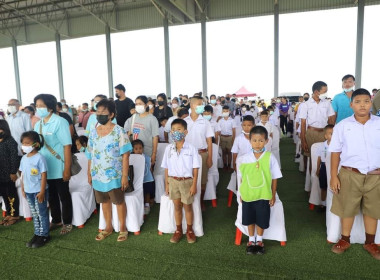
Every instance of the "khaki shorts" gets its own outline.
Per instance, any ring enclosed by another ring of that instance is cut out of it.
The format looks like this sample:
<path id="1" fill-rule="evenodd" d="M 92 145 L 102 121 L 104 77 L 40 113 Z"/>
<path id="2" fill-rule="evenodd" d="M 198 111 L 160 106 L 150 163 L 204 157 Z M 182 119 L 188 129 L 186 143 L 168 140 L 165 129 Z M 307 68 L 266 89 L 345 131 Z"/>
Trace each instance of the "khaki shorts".
<path id="1" fill-rule="evenodd" d="M 331 212 L 342 218 L 354 217 L 359 213 L 360 207 L 364 215 L 371 217 L 375 219 L 380 219 L 380 175 L 364 175 L 342 168 L 341 168 L 338 176 L 341 184 L 341 188 L 338 194 L 334 194 Z"/>
<path id="2" fill-rule="evenodd" d="M 113 189 L 107 192 L 102 192 L 95 190 L 94 190 L 97 203 L 104 203 L 109 201 L 110 199 L 113 204 L 118 205 L 124 202 L 125 202 L 124 196 L 124 192 L 120 189 L 122 188 L 116 188 L 118 189 Z"/>
<path id="3" fill-rule="evenodd" d="M 220 146 L 222 150 L 229 149 L 227 150 L 231 150 L 233 144 L 232 137 L 233 136 L 220 136 Z"/>
<path id="4" fill-rule="evenodd" d="M 201 178 L 202 190 L 203 192 L 206 188 L 205 184 L 206 186 L 208 179 L 208 171 L 207 162 L 208 152 L 202 152 L 204 153 L 200 153 L 200 155 L 202 159 L 202 169 Z M 203 186 L 204 184 L 204 188 Z"/>
<path id="5" fill-rule="evenodd" d="M 183 180 L 180 181 L 175 179 L 171 177 L 168 177 L 169 191 L 169 196 L 171 200 L 175 200 L 180 199 L 182 203 L 187 205 L 192 204 L 194 200 L 194 195 L 193 197 L 190 193 L 190 189 L 193 183 L 193 179 Z"/>
<path id="6" fill-rule="evenodd" d="M 303 155 L 309 157 L 310 157 L 311 147 L 313 144 L 326 141 L 325 140 L 324 135 L 325 135 L 324 131 L 317 131 L 309 129 L 308 129 L 306 133 L 306 139 L 308 146 L 309 152 L 307 152 L 303 151 Z"/>

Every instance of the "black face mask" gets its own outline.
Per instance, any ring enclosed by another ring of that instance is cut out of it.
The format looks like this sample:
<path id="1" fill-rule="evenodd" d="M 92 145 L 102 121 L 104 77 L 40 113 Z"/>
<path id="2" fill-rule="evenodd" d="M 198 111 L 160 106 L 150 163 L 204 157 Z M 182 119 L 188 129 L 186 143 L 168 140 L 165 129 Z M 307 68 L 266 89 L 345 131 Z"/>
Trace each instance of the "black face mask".
<path id="1" fill-rule="evenodd" d="M 98 123 L 101 123 L 99 124 L 103 125 L 107 124 L 109 120 L 109 116 L 107 115 L 97 115 L 97 119 Z"/>
<path id="2" fill-rule="evenodd" d="M 115 94 L 116 98 L 119 99 L 120 97 L 120 95 L 119 94 Z"/>
<path id="3" fill-rule="evenodd" d="M 230 101 L 230 97 L 226 97 L 226 100 L 229 101 Z"/>
<path id="4" fill-rule="evenodd" d="M 182 97 L 180 97 L 179 100 L 182 101 Z"/>
<path id="5" fill-rule="evenodd" d="M 165 105 L 164 104 L 164 101 L 158 101 L 158 105 L 161 106 Z"/>
<path id="6" fill-rule="evenodd" d="M 185 99 L 181 101 L 183 101 L 183 104 L 187 104 L 188 100 Z"/>
<path id="7" fill-rule="evenodd" d="M 4 132 L 0 132 L 0 139 L 3 139 L 5 137 L 5 133 Z"/>
<path id="8" fill-rule="evenodd" d="M 309 99 L 309 97 L 304 97 L 304 101 L 308 101 Z"/>
<path id="9" fill-rule="evenodd" d="M 230 101 L 235 103 L 235 99 L 230 99 L 232 100 Z"/>

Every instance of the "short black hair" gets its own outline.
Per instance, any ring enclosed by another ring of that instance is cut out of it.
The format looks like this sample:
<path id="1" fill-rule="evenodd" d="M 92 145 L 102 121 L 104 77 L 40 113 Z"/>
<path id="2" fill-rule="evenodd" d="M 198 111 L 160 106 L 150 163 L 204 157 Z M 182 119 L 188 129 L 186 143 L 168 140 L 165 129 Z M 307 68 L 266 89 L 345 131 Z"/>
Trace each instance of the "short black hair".
<path id="1" fill-rule="evenodd" d="M 196 95 L 195 94 L 192 98 L 191 96 L 191 99 L 202 100 L 204 99 L 200 96 Z"/>
<path id="2" fill-rule="evenodd" d="M 213 93 L 211 96 L 210 94 L 210 99 L 213 97 L 217 98 L 216 97 L 215 93 L 214 95 Z"/>
<path id="3" fill-rule="evenodd" d="M 342 82 L 350 78 L 354 79 L 352 80 L 355 81 L 355 77 L 351 74 L 349 74 L 345 75 L 342 79 Z"/>
<path id="4" fill-rule="evenodd" d="M 38 151 L 44 146 L 44 140 L 43 136 L 34 131 L 26 131 L 28 132 L 24 132 L 21 136 L 20 140 L 21 144 L 25 138 L 29 138 L 33 143 L 38 143 L 39 145 L 39 146 L 34 148 Z"/>
<path id="5" fill-rule="evenodd" d="M 204 108 L 204 112 L 210 112 L 212 114 L 213 113 L 213 109 L 211 105 L 206 105 Z"/>
<path id="6" fill-rule="evenodd" d="M 168 120 L 168 117 L 166 116 L 164 116 L 159 119 L 159 123 L 160 123 L 165 120 Z"/>
<path id="7" fill-rule="evenodd" d="M 135 147 L 137 145 L 141 145 L 144 149 L 144 144 L 142 140 L 138 139 L 134 140 L 133 140 L 131 144 L 132 144 L 132 147 Z"/>
<path id="8" fill-rule="evenodd" d="M 62 109 L 63 106 L 61 102 L 57 102 L 57 107 L 61 109 Z"/>
<path id="9" fill-rule="evenodd" d="M 371 97 L 371 95 L 368 90 L 367 90 L 363 88 L 358 88 L 360 89 L 356 89 L 353 93 L 351 97 L 351 102 L 353 101 L 356 96 L 363 95 L 367 95 L 370 99 Z"/>
<path id="10" fill-rule="evenodd" d="M 171 125 L 172 128 L 174 126 L 172 125 L 178 124 L 182 125 L 185 130 L 187 130 L 187 122 L 179 118 L 174 120 L 173 121 Z"/>
<path id="11" fill-rule="evenodd" d="M 314 94 L 314 91 L 320 91 L 323 87 L 327 87 L 327 84 L 324 82 L 322 81 L 318 81 L 314 83 L 312 87 L 312 91 Z"/>
<path id="12" fill-rule="evenodd" d="M 38 103 L 37 102 L 37 100 L 42 100 L 47 107 L 48 110 L 52 110 L 54 114 L 55 112 L 56 114 L 57 101 L 56 97 L 54 95 L 48 94 L 38 94 L 34 99 L 34 104 Z"/>
<path id="13" fill-rule="evenodd" d="M 11 137 L 11 134 L 9 126 L 7 121 L 3 119 L 0 119 L 0 131 L 1 129 L 4 133 L 4 139 L 9 138 L 7 137 Z"/>
<path id="14" fill-rule="evenodd" d="M 138 96 L 135 100 L 135 101 L 139 99 L 140 100 L 145 104 L 149 103 L 148 102 L 148 98 L 144 95 L 142 95 Z"/>
<path id="15" fill-rule="evenodd" d="M 268 132 L 266 128 L 262 126 L 256 126 L 252 128 L 250 132 L 250 140 L 252 137 L 252 135 L 257 134 L 264 135 L 266 141 L 268 138 Z"/>
<path id="16" fill-rule="evenodd" d="M 87 147 L 88 139 L 88 137 L 83 135 L 82 136 L 76 137 L 75 140 L 76 141 L 78 140 L 83 147 Z"/>
<path id="17" fill-rule="evenodd" d="M 107 99 L 108 97 L 107 96 L 102 94 L 99 94 L 94 97 L 96 98 L 98 97 L 102 99 Z"/>
<path id="18" fill-rule="evenodd" d="M 329 124 L 324 127 L 324 131 L 326 131 L 328 129 L 333 129 L 334 127 L 334 125 Z"/>
<path id="19" fill-rule="evenodd" d="M 243 123 L 244 121 L 248 121 L 252 122 L 253 125 L 255 125 L 255 121 L 253 116 L 249 115 L 248 115 L 244 117 L 243 118 Z"/>
<path id="20" fill-rule="evenodd" d="M 119 85 L 115 86 L 115 89 L 122 90 L 124 93 L 125 91 L 125 87 L 121 84 L 117 84 Z"/>
<path id="21" fill-rule="evenodd" d="M 268 106 L 267 108 L 268 112 L 270 110 L 274 110 L 273 106 Z"/>
<path id="22" fill-rule="evenodd" d="M 88 106 L 88 103 L 84 102 L 86 103 L 82 103 L 82 106 Z"/>
<path id="23" fill-rule="evenodd" d="M 178 118 L 180 118 L 185 115 L 189 115 L 189 112 L 187 108 L 184 107 L 180 109 L 177 113 Z"/>
<path id="24" fill-rule="evenodd" d="M 264 116 L 264 115 L 268 116 L 269 114 L 270 113 L 266 110 L 262 111 L 260 114 L 260 116 Z"/>
<path id="25" fill-rule="evenodd" d="M 221 108 L 224 110 L 229 110 L 230 109 L 229 106 L 226 105 Z"/>
<path id="26" fill-rule="evenodd" d="M 97 104 L 97 108 L 103 107 L 107 109 L 110 115 L 111 114 L 113 113 L 114 115 L 112 119 L 113 120 L 116 116 L 116 105 L 114 101 L 112 100 L 106 99 L 104 99 L 98 102 L 100 103 Z"/>
<path id="27" fill-rule="evenodd" d="M 25 110 L 26 109 L 31 112 L 34 113 L 35 113 L 35 111 L 34 107 L 30 106 L 27 106 L 23 109 Z"/>

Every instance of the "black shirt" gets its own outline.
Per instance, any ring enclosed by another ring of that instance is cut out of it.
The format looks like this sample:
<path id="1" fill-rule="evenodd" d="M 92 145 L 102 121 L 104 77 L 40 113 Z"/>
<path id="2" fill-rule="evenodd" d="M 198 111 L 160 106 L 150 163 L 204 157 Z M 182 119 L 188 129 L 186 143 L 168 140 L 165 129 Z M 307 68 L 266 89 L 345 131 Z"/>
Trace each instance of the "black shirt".
<path id="1" fill-rule="evenodd" d="M 9 182 L 11 181 L 10 176 L 10 174 L 16 174 L 19 168 L 18 143 L 14 140 L 14 138 L 10 136 L 6 138 L 1 142 L 0 143 L 0 182 Z"/>
<path id="2" fill-rule="evenodd" d="M 170 107 L 166 106 L 166 110 L 165 111 L 165 106 L 163 109 L 159 109 L 159 107 L 155 107 L 153 115 L 156 117 L 159 122 L 160 122 L 162 118 L 167 117 L 165 118 L 169 118 L 173 116 L 173 113 Z"/>
<path id="3" fill-rule="evenodd" d="M 116 116 L 117 124 L 122 127 L 124 127 L 124 125 L 127 119 L 131 117 L 131 115 L 130 111 L 133 105 L 134 104 L 132 100 L 127 97 L 123 100 L 122 101 L 118 99 L 115 101 L 116 107 Z"/>
<path id="4" fill-rule="evenodd" d="M 67 113 L 63 112 L 59 112 L 59 116 L 63 118 L 68 121 L 69 125 L 73 125 L 73 122 L 71 118 Z"/>

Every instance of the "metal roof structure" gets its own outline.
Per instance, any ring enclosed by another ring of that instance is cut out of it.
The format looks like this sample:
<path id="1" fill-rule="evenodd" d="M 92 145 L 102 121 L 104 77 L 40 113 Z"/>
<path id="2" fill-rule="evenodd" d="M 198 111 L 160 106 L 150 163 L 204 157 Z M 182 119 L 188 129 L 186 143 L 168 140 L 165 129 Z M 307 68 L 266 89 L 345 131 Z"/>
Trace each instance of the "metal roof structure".
<path id="1" fill-rule="evenodd" d="M 275 38 L 275 70 L 274 93 L 278 94 L 279 14 L 353 7 L 358 7 L 357 53 L 356 70 L 357 82 L 360 86 L 363 37 L 364 5 L 380 4 L 380 0 L 70 0 L 0 0 L 0 48 L 13 47 L 17 93 L 20 100 L 21 94 L 18 72 L 17 45 L 21 45 L 45 42 L 56 41 L 60 95 L 64 96 L 60 44 L 60 40 L 96 35 L 105 34 L 107 45 L 108 75 L 110 95 L 113 91 L 112 80 L 112 63 L 110 33 L 159 27 L 164 27 L 165 45 L 165 59 L 167 92 L 170 96 L 169 30 L 167 26 L 194 23 L 201 23 L 202 37 L 202 56 L 203 90 L 207 95 L 206 23 L 210 21 L 269 15 L 273 15 L 275 26 L 274 34 Z"/>

